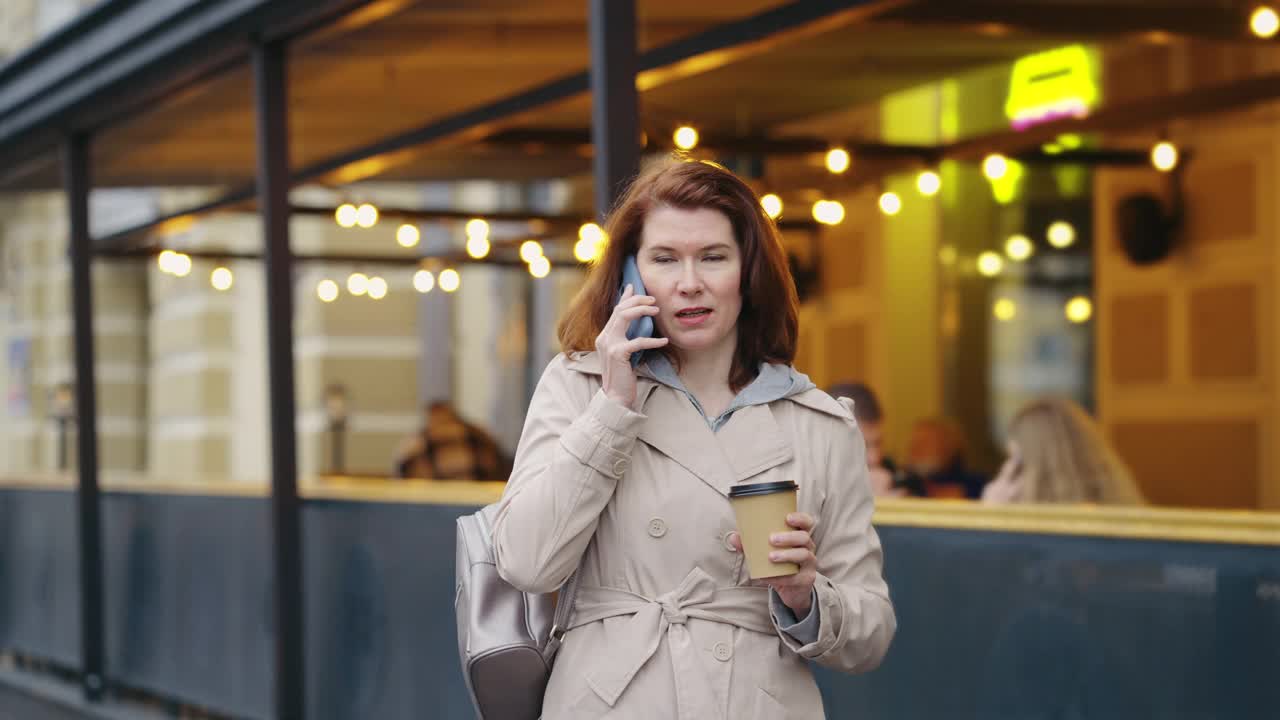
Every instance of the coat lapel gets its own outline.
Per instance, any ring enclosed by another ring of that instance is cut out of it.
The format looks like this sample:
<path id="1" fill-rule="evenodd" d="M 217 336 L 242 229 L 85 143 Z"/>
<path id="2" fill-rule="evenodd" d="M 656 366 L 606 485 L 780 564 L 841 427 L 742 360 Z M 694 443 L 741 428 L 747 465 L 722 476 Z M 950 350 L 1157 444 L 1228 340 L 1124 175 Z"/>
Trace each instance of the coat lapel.
<path id="1" fill-rule="evenodd" d="M 792 443 L 775 420 L 769 405 L 754 405 L 737 410 L 717 434 L 729 465 L 732 469 L 735 483 L 740 483 L 772 468 L 790 461 L 795 457 Z"/>
<path id="2" fill-rule="evenodd" d="M 726 497 L 732 485 L 793 459 L 794 454 L 792 446 L 779 427 L 767 405 L 749 406 L 736 411 L 718 433 L 712 432 L 706 421 L 688 399 L 679 392 L 664 386 L 656 386 L 651 389 L 643 411 L 649 418 L 642 427 L 639 438 L 695 475 Z"/>

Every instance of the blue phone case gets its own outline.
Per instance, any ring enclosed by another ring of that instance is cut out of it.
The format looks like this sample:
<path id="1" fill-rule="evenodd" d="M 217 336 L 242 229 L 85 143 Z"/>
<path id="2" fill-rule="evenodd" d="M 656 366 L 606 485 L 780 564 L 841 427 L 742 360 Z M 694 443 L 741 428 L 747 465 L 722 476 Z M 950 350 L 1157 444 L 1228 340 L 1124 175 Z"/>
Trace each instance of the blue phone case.
<path id="1" fill-rule="evenodd" d="M 629 255 L 625 258 L 622 274 L 622 279 L 615 302 L 615 306 L 621 299 L 627 285 L 632 285 L 634 294 L 639 295 L 647 294 L 642 281 L 634 255 Z M 629 341 L 641 337 L 654 337 L 654 323 L 651 316 L 643 316 L 629 323 L 626 334 Z M 642 359 L 643 352 L 632 353 L 631 360 L 632 367 L 636 367 Z"/>
<path id="2" fill-rule="evenodd" d="M 622 280 L 615 303 L 620 302 L 623 293 L 628 284 L 632 285 L 634 294 L 639 295 L 647 294 L 642 281 L 634 255 L 629 255 L 624 262 L 622 274 Z M 643 316 L 629 323 L 626 335 L 629 340 L 635 339 L 639 337 L 654 337 L 654 324 L 651 316 Z"/>

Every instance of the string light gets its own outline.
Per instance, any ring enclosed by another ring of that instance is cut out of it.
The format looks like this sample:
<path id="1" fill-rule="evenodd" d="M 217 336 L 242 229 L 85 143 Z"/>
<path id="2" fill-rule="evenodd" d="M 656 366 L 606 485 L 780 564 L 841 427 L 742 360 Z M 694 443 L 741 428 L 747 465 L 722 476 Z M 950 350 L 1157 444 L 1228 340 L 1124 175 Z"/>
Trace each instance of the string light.
<path id="1" fill-rule="evenodd" d="M 1004 266 L 1004 262 L 1000 255 L 994 252 L 987 251 L 980 254 L 977 260 L 977 268 L 980 274 L 986 277 L 994 277 L 999 275 L 1003 270 Z"/>
<path id="2" fill-rule="evenodd" d="M 1064 249 L 1070 246 L 1075 242 L 1076 236 L 1075 230 L 1072 225 L 1064 221 L 1055 221 L 1047 228 L 1047 238 L 1050 244 L 1055 248 Z"/>
<path id="3" fill-rule="evenodd" d="M 815 202 L 812 208 L 812 214 L 815 220 L 823 224 L 830 225 L 836 225 L 843 221 L 845 215 L 845 211 L 843 206 L 840 202 L 832 200 L 820 200 Z"/>
<path id="4" fill-rule="evenodd" d="M 1150 156 L 1152 165 L 1158 170 L 1162 172 L 1169 172 L 1175 168 L 1179 159 L 1179 153 L 1177 147 L 1171 143 L 1166 141 L 1162 141 L 1153 146 Z"/>
<path id="5" fill-rule="evenodd" d="M 340 227 L 347 228 L 352 228 L 357 222 L 358 212 L 356 207 L 349 203 L 342 203 L 335 211 L 335 220 Z"/>
<path id="6" fill-rule="evenodd" d="M 1029 238 L 1021 234 L 1015 234 L 1008 238 L 1005 245 L 1005 251 L 1007 256 L 1012 260 L 1020 262 L 1029 258 L 1034 252 L 1034 247 Z"/>
<path id="7" fill-rule="evenodd" d="M 841 174 L 847 171 L 851 163 L 851 159 L 849 154 L 844 148 L 833 148 L 826 153 L 825 160 L 825 164 L 828 171 L 834 174 Z"/>
<path id="8" fill-rule="evenodd" d="M 1075 296 L 1066 303 L 1064 310 L 1067 319 L 1072 323 L 1081 324 L 1088 321 L 1091 318 L 1093 309 L 1091 301 L 1086 296 Z"/>
<path id="9" fill-rule="evenodd" d="M 699 141 L 699 133 L 695 128 L 686 125 L 677 128 L 673 134 L 673 141 L 678 148 L 686 151 L 691 150 L 696 147 Z"/>
<path id="10" fill-rule="evenodd" d="M 213 288 L 219 291 L 226 291 L 230 289 L 235 281 L 231 270 L 225 267 L 217 267 L 211 272 L 210 281 Z"/>
<path id="11" fill-rule="evenodd" d="M 184 253 L 176 253 L 172 260 L 172 274 L 178 277 L 185 277 L 191 273 L 193 266 L 192 259 Z"/>
<path id="12" fill-rule="evenodd" d="M 347 289 L 350 294 L 357 296 L 363 295 L 368 291 L 369 285 L 369 277 L 362 273 L 356 272 L 350 275 L 347 280 Z"/>
<path id="13" fill-rule="evenodd" d="M 938 252 L 938 258 L 940 263 L 946 266 L 952 266 L 958 261 L 958 253 L 955 247 L 951 245 L 943 245 Z"/>
<path id="14" fill-rule="evenodd" d="M 490 243 L 486 237 L 478 235 L 467 238 L 466 249 L 469 256 L 477 260 L 485 257 L 489 254 L 491 247 Z"/>
<path id="15" fill-rule="evenodd" d="M 432 290 L 435 284 L 435 279 L 433 275 L 430 271 L 423 269 L 416 271 L 413 277 L 413 285 L 416 291 L 423 294 L 428 293 Z"/>
<path id="16" fill-rule="evenodd" d="M 177 252 L 167 249 L 160 252 L 157 258 L 157 264 L 160 270 L 167 274 L 173 274 L 173 265 Z"/>
<path id="17" fill-rule="evenodd" d="M 764 195 L 761 199 L 761 204 L 767 216 L 775 220 L 782 214 L 783 208 L 783 204 L 781 198 L 775 194 L 772 193 Z"/>
<path id="18" fill-rule="evenodd" d="M 544 278 L 549 274 L 551 267 L 550 261 L 544 256 L 539 256 L 529 263 L 529 271 L 532 276 L 536 278 Z"/>
<path id="19" fill-rule="evenodd" d="M 322 279 L 317 286 L 317 295 L 322 302 L 330 303 L 337 299 L 339 292 L 339 288 L 337 283 L 330 279 Z"/>
<path id="20" fill-rule="evenodd" d="M 917 188 L 921 195 L 928 197 L 932 197 L 938 193 L 941 187 L 941 179 L 937 172 L 931 171 L 922 171 L 917 178 Z"/>
<path id="21" fill-rule="evenodd" d="M 356 224 L 363 228 L 371 228 L 377 223 L 379 215 L 376 207 L 371 204 L 366 203 L 361 205 L 357 208 L 356 219 Z"/>
<path id="22" fill-rule="evenodd" d="M 579 238 L 574 247 L 574 255 L 579 262 L 586 263 L 597 261 L 601 256 L 606 243 L 605 233 L 599 225 L 593 222 L 583 223 L 579 230 Z"/>
<path id="23" fill-rule="evenodd" d="M 1016 316 L 1017 310 L 1016 304 L 1013 300 L 1006 298 L 1000 298 L 993 304 L 993 313 L 996 318 L 1001 321 L 1007 321 L 1011 320 Z"/>
<path id="24" fill-rule="evenodd" d="M 441 272 L 439 278 L 439 284 L 442 290 L 448 293 L 455 292 L 460 286 L 460 275 L 455 269 L 449 268 Z"/>
<path id="25" fill-rule="evenodd" d="M 522 260 L 527 263 L 531 263 L 537 258 L 543 256 L 543 249 L 541 245 L 538 241 L 530 239 L 522 243 L 520 247 L 519 253 Z"/>
<path id="26" fill-rule="evenodd" d="M 896 215 L 902 210 L 902 202 L 900 197 L 895 193 L 890 191 L 882 194 L 879 199 L 879 205 L 880 209 L 885 215 L 892 216 Z"/>
<path id="27" fill-rule="evenodd" d="M 1003 155 L 997 154 L 990 154 L 984 159 L 982 167 L 984 175 L 991 181 L 995 181 L 1003 178 L 1008 169 L 1008 160 Z"/>
<path id="28" fill-rule="evenodd" d="M 397 242 L 401 247 L 410 248 L 417 246 L 420 241 L 420 231 L 416 226 L 409 224 L 402 224 L 397 230 L 396 236 Z"/>
<path id="29" fill-rule="evenodd" d="M 388 285 L 385 279 L 379 276 L 375 276 L 369 279 L 367 293 L 370 298 L 376 300 L 382 299 L 387 295 L 388 289 Z"/>
<path id="30" fill-rule="evenodd" d="M 1263 39 L 1270 39 L 1280 31 L 1280 17 L 1274 9 L 1268 6 L 1259 6 L 1252 13 L 1250 19 L 1250 28 L 1254 35 Z"/>

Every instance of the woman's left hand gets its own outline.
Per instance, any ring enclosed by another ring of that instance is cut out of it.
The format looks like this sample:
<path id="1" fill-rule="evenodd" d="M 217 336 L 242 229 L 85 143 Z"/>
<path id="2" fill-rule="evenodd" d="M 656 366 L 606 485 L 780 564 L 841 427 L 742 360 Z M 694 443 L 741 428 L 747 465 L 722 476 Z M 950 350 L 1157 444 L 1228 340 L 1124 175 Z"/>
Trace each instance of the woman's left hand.
<path id="1" fill-rule="evenodd" d="M 773 549 L 770 553 L 770 560 L 774 562 L 790 562 L 800 566 L 796 574 L 763 579 L 758 582 L 768 585 L 776 591 L 783 603 L 795 613 L 797 620 L 803 620 L 810 611 L 813 588 L 817 578 L 816 546 L 812 539 L 811 532 L 815 524 L 814 518 L 807 513 L 795 512 L 789 514 L 786 519 L 788 525 L 795 529 L 788 532 L 773 533 L 770 538 Z M 740 538 L 736 532 L 731 535 L 731 541 L 737 551 L 742 552 L 742 547 Z"/>

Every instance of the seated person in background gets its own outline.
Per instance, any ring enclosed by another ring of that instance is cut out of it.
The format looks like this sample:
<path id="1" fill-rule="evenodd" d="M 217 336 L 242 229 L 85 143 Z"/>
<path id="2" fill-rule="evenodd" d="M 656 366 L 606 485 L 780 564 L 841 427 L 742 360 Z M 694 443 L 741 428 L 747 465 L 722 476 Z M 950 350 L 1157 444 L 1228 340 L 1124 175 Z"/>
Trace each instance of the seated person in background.
<path id="1" fill-rule="evenodd" d="M 941 498 L 979 498 L 986 480 L 985 476 L 966 469 L 964 459 L 965 444 L 962 432 L 955 422 L 942 418 L 929 418 L 917 421 L 912 429 L 907 456 L 904 466 L 909 473 L 919 476 L 923 496 Z"/>
<path id="2" fill-rule="evenodd" d="M 992 503 L 1034 502 L 1139 505 L 1145 501 L 1129 470 L 1106 442 L 1096 422 L 1079 406 L 1067 399 L 1045 399 L 1032 402 L 1017 413 L 1010 425 L 1007 444 L 1009 456 L 995 479 L 983 490 L 982 501 Z"/>
<path id="3" fill-rule="evenodd" d="M 493 438 L 483 430 L 460 417 L 449 403 L 437 400 L 427 406 L 426 424 L 424 430 L 407 441 L 399 453 L 395 468 L 397 477 L 406 478 L 495 480 L 506 480 L 504 458 Z"/>
<path id="4" fill-rule="evenodd" d="M 909 494 L 908 488 L 894 479 L 906 477 L 904 473 L 895 473 L 893 463 L 884 453 L 884 421 L 882 408 L 875 393 L 865 384 L 857 382 L 841 382 L 830 387 L 827 393 L 836 398 L 847 397 L 854 401 L 853 412 L 864 439 L 870 484 L 874 495 L 878 497 L 901 497 Z"/>

